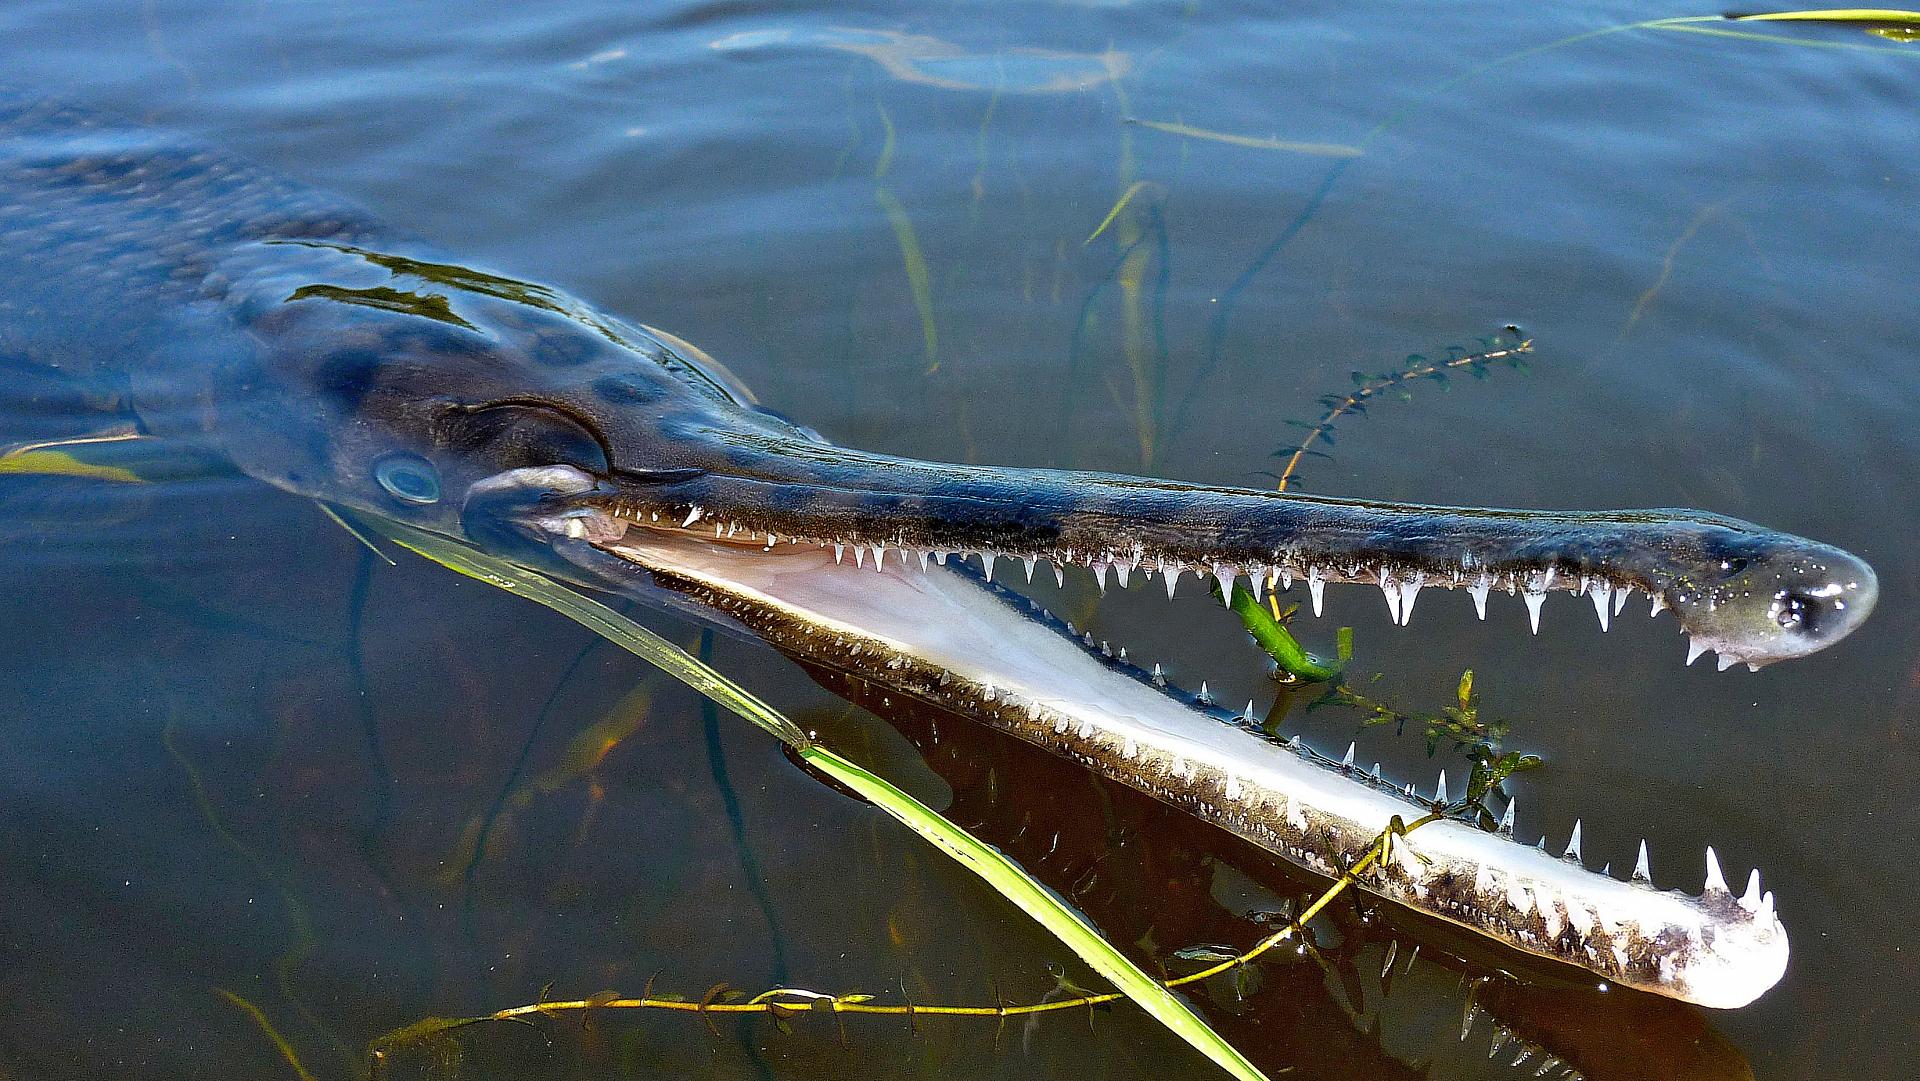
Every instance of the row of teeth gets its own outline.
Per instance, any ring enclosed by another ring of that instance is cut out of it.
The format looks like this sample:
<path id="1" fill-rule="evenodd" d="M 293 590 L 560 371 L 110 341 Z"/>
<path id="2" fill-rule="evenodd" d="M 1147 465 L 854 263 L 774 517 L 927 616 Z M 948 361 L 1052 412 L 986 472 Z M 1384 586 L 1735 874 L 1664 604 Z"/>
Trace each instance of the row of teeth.
<path id="1" fill-rule="evenodd" d="M 833 549 L 837 563 L 851 554 L 856 566 L 864 566 L 870 554 L 876 571 L 884 571 L 888 555 L 897 551 L 903 568 L 916 556 L 923 573 L 934 563 L 944 566 L 950 556 L 978 558 L 985 578 L 991 582 L 997 559 L 1020 561 L 1030 584 L 1041 564 L 1053 570 L 1058 585 L 1065 586 L 1065 566 L 1070 563 L 1089 569 L 1103 594 L 1110 571 L 1121 588 L 1129 588 L 1136 573 L 1144 580 L 1159 574 L 1171 600 L 1183 575 L 1191 571 L 1199 581 L 1211 576 L 1219 585 L 1222 599 L 1230 598 L 1235 584 L 1243 578 L 1257 601 L 1268 591 L 1289 591 L 1296 579 L 1305 582 L 1314 616 L 1322 615 L 1326 582 L 1374 581 L 1381 590 L 1395 625 L 1409 626 L 1417 596 L 1427 584 L 1467 590 L 1480 620 L 1486 620 L 1488 598 L 1496 589 L 1521 597 L 1527 609 L 1531 633 L 1538 634 L 1545 597 L 1563 582 L 1556 567 L 1522 574 L 1501 574 L 1457 568 L 1443 581 L 1431 580 L 1425 571 L 1354 565 L 1343 567 L 1286 561 L 1247 568 L 1223 561 L 1193 564 L 1160 558 L 1147 561 L 1139 544 L 1129 552 L 1078 553 L 1070 550 L 1051 557 L 1034 554 L 1019 556 L 990 550 L 968 551 L 913 548 L 902 544 L 860 544 L 763 533 L 735 522 L 707 518 L 703 509 L 693 505 L 678 524 L 688 530 L 704 519 L 712 522 L 716 540 L 731 540 L 742 535 L 770 552 L 781 542 Z M 1609 630 L 1612 617 L 1621 613 L 1635 586 L 1629 583 L 1617 584 L 1600 576 L 1580 575 L 1570 592 L 1590 597 L 1602 632 Z M 591 533 L 582 515 L 568 516 L 565 527 L 569 537 L 582 538 Z M 1717 668 L 1722 672 L 1744 661 L 1753 672 L 1760 666 L 1723 650 L 1718 656 Z M 1689 639 L 1686 664 L 1690 666 L 1709 649 L 1707 644 Z M 1650 618 L 1669 607 L 1662 594 L 1651 593 Z M 625 519 L 603 517 L 604 522 L 623 532 Z M 648 511 L 651 522 L 661 521 L 660 511 Z"/>
<path id="2" fill-rule="evenodd" d="M 1746 911 L 1762 921 L 1774 919 L 1774 896 L 1772 891 L 1762 891 L 1759 868 L 1754 868 L 1750 873 L 1745 892 L 1735 900 Z M 1724 877 L 1715 849 L 1708 845 L 1705 851 L 1705 876 L 1702 900 L 1734 897 Z M 1634 868 L 1628 880 L 1634 884 L 1653 889 L 1648 846 L 1644 838 L 1640 843 Z M 1582 854 L 1582 820 L 1576 819 L 1561 858 L 1586 870 Z M 1497 835 L 1514 841 L 1517 799 L 1509 799 L 1496 829 Z M 1437 809 L 1449 806 L 1445 771 L 1440 771 L 1431 802 Z M 1355 761 L 1357 744 L 1351 743 L 1337 767 L 1349 774 L 1359 774 Z M 1362 777 L 1382 786 L 1379 762 Z M 1424 800 L 1413 784 L 1409 782 L 1400 792 L 1409 799 Z M 1295 735 L 1286 744 L 1298 751 L 1313 754 Z M 1548 851 L 1546 838 L 1543 834 L 1534 846 L 1542 851 Z M 1611 877 L 1611 866 L 1608 862 L 1599 873 Z M 1253 713 L 1250 703 L 1242 721 Z"/>
<path id="3" fill-rule="evenodd" d="M 1357 742 L 1351 742 L 1343 757 L 1337 761 L 1307 746 L 1297 734 L 1282 741 L 1268 734 L 1259 721 L 1253 700 L 1248 700 L 1240 713 L 1232 717 L 1233 724 L 1374 787 L 1444 811 L 1450 804 L 1445 770 L 1439 772 L 1432 799 L 1425 798 L 1411 781 L 1398 788 L 1383 779 L 1381 763 L 1376 762 L 1364 773 L 1356 765 Z M 1745 892 L 1735 900 L 1745 911 L 1766 922 L 1774 918 L 1774 894 L 1761 889 L 1759 869 L 1751 870 Z M 1705 856 L 1706 867 L 1703 900 L 1717 896 L 1733 898 L 1713 848 L 1708 845 Z M 1069 621 L 1065 629 L 1088 649 L 1110 660 L 1129 663 L 1128 651 L 1096 638 L 1091 631 L 1081 632 Z M 1630 883 L 1653 889 L 1648 844 L 1641 840 Z M 1576 819 L 1561 859 L 1587 870 L 1582 854 L 1582 820 Z M 1495 831 L 1505 840 L 1514 841 L 1517 799 L 1509 799 Z M 1217 700 L 1204 679 L 1192 698 L 1200 707 L 1217 708 Z M 1164 690 L 1171 686 L 1163 665 L 1154 663 L 1149 677 L 1153 685 Z M 988 684 L 983 695 L 989 702 L 999 698 L 998 689 Z M 1547 851 L 1547 839 L 1543 834 L 1534 844 L 1540 851 Z M 1028 605 L 1046 617 L 1052 614 L 1030 599 Z M 1610 861 L 1599 874 L 1612 877 Z"/>

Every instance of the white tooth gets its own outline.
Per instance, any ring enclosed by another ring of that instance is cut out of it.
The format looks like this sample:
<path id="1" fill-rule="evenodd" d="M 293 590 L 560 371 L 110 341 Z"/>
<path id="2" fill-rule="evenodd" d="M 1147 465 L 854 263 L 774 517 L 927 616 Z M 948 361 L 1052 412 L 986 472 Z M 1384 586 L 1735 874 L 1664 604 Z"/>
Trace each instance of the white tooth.
<path id="1" fill-rule="evenodd" d="M 1322 614 L 1324 589 L 1324 581 L 1319 566 L 1315 565 L 1309 567 L 1307 579 L 1313 613 L 1317 618 Z"/>
<path id="2" fill-rule="evenodd" d="M 1104 560 L 1096 559 L 1092 566 L 1093 573 L 1100 592 L 1104 594 L 1106 587 L 1106 577 L 1108 564 Z"/>
<path id="3" fill-rule="evenodd" d="M 1487 600 L 1492 581 L 1490 576 L 1483 571 L 1469 590 L 1479 619 L 1484 621 L 1486 617 L 1486 608 Z"/>
<path id="4" fill-rule="evenodd" d="M 1596 582 L 1591 589 L 1590 595 L 1594 604 L 1601 628 L 1603 632 L 1609 630 L 1609 625 L 1612 597 L 1612 591 L 1610 586 L 1604 582 Z"/>
<path id="5" fill-rule="evenodd" d="M 1409 625 L 1415 600 L 1424 582 L 1425 577 L 1424 572 L 1416 571 L 1412 579 L 1400 583 L 1400 625 L 1404 626 Z"/>
<path id="6" fill-rule="evenodd" d="M 683 519 L 682 528 L 687 528 L 697 521 L 702 516 L 702 509 L 696 505 L 692 507 L 684 520 Z"/>
<path id="7" fill-rule="evenodd" d="M 1161 664 L 1156 662 L 1153 667 L 1151 678 L 1155 686 L 1164 688 L 1168 684 Z"/>
<path id="8" fill-rule="evenodd" d="M 1745 663 L 1750 672 L 1758 672 L 1762 666 L 1757 663 L 1749 661 Z"/>
<path id="9" fill-rule="evenodd" d="M 1250 724 L 1254 722 L 1254 711 L 1253 702 L 1249 700 L 1242 715 L 1242 719 Z"/>
<path id="10" fill-rule="evenodd" d="M 1766 891 L 1762 896 L 1759 907 L 1756 913 L 1756 917 L 1759 921 L 1771 923 L 1774 918 L 1774 895 L 1772 891 Z"/>
<path id="11" fill-rule="evenodd" d="M 1576 863 L 1582 863 L 1581 846 L 1581 822 L 1577 819 L 1572 831 L 1567 847 L 1562 857 Z"/>
<path id="12" fill-rule="evenodd" d="M 930 553 L 926 550 L 919 550 L 918 555 L 921 569 L 923 573 L 927 573 L 929 569 Z"/>
<path id="13" fill-rule="evenodd" d="M 1508 802 L 1497 828 L 1499 835 L 1512 839 L 1513 835 L 1515 822 L 1515 809 L 1517 805 L 1517 799 L 1513 799 Z"/>
<path id="14" fill-rule="evenodd" d="M 1341 764 L 1343 768 L 1351 768 L 1354 762 L 1356 744 L 1351 742 L 1346 752 Z"/>
<path id="15" fill-rule="evenodd" d="M 1444 770 L 1440 771 L 1436 788 L 1435 801 L 1437 803 L 1444 804 L 1447 802 L 1446 777 Z"/>
<path id="16" fill-rule="evenodd" d="M 1207 682 L 1203 680 L 1198 693 L 1195 695 L 1196 701 L 1203 705 L 1211 705 L 1213 700 L 1212 696 L 1208 688 Z"/>
<path id="17" fill-rule="evenodd" d="M 833 545 L 836 561 L 836 563 L 842 563 L 844 558 L 844 545 L 837 543 Z"/>
<path id="18" fill-rule="evenodd" d="M 1541 576 L 1539 588 L 1544 591 L 1551 588 L 1556 578 L 1557 572 L 1557 568 L 1549 565 Z"/>
<path id="19" fill-rule="evenodd" d="M 1725 653 L 1721 653 L 1717 662 L 1717 670 L 1723 672 L 1742 660 L 1740 657 Z"/>
<path id="20" fill-rule="evenodd" d="M 933 554 L 934 561 L 940 565 L 945 566 L 949 552 L 942 550 L 936 550 Z"/>
<path id="21" fill-rule="evenodd" d="M 1704 643 L 1690 639 L 1689 642 L 1686 663 L 1689 666 L 1697 660 L 1708 648 Z"/>
<path id="22" fill-rule="evenodd" d="M 1179 578 L 1183 569 L 1178 563 L 1163 569 L 1163 574 L 1167 595 L 1170 601 L 1174 598 Z"/>
<path id="23" fill-rule="evenodd" d="M 1746 890 L 1739 900 L 1740 905 L 1750 912 L 1757 912 L 1760 906 L 1762 893 L 1761 889 L 1759 872 L 1756 867 L 1751 873 Z"/>
<path id="24" fill-rule="evenodd" d="M 1251 592 L 1256 603 L 1262 601 L 1264 585 L 1268 575 L 1265 568 L 1255 565 L 1248 570 L 1249 583 Z"/>
<path id="25" fill-rule="evenodd" d="M 1615 590 L 1613 608 L 1613 614 L 1617 616 L 1621 613 L 1633 588 L 1631 585 L 1622 585 Z"/>
<path id="26" fill-rule="evenodd" d="M 1030 584 L 1032 583 L 1038 556 L 1028 556 L 1023 560 L 1027 578 Z"/>
<path id="27" fill-rule="evenodd" d="M 1057 563 L 1052 565 L 1056 576 L 1057 587 L 1064 588 L 1064 564 Z"/>
<path id="28" fill-rule="evenodd" d="M 1640 844 L 1635 866 L 1631 876 L 1631 881 L 1644 884 L 1651 885 L 1650 865 L 1648 848 L 1644 838 Z"/>
<path id="29" fill-rule="evenodd" d="M 1279 573 L 1282 590 L 1290 590 L 1294 577 L 1291 562 L 1286 563 L 1282 563 L 1279 568 Z"/>
<path id="30" fill-rule="evenodd" d="M 1220 588 L 1220 594 L 1224 604 L 1230 606 L 1236 574 L 1235 569 L 1228 565 L 1216 562 L 1213 565 L 1213 574 Z"/>
<path id="31" fill-rule="evenodd" d="M 985 580 L 990 582 L 992 578 L 993 566 L 995 558 L 995 553 L 988 551 L 982 551 L 978 554 L 982 564 Z"/>
<path id="32" fill-rule="evenodd" d="M 716 539 L 721 538 L 724 534 L 725 527 L 723 523 L 716 521 L 714 525 L 714 528 Z"/>
<path id="33" fill-rule="evenodd" d="M 1389 609 L 1391 622 L 1397 626 L 1401 621 L 1400 615 L 1401 599 L 1397 582 L 1388 569 L 1383 567 L 1379 572 L 1378 581 Z"/>
<path id="34" fill-rule="evenodd" d="M 1537 635 L 1539 629 L 1542 607 L 1547 593 L 1543 590 L 1536 590 L 1530 587 L 1523 594 L 1523 599 L 1528 610 L 1531 632 Z"/>
<path id="35" fill-rule="evenodd" d="M 864 559 L 865 549 L 855 544 L 854 549 L 856 560 L 856 567 L 864 567 Z"/>
<path id="36" fill-rule="evenodd" d="M 1724 880 L 1716 854 L 1710 845 L 1706 850 L 1706 874 L 1703 894 L 1711 894 L 1716 892 L 1725 894 L 1730 892 Z"/>
<path id="37" fill-rule="evenodd" d="M 882 569 L 885 555 L 887 548 L 883 545 L 874 545 L 873 552 L 875 556 L 875 568 L 877 572 Z"/>
<path id="38" fill-rule="evenodd" d="M 1116 560 L 1111 563 L 1114 574 L 1120 588 L 1124 589 L 1129 587 L 1130 567 L 1126 562 Z"/>

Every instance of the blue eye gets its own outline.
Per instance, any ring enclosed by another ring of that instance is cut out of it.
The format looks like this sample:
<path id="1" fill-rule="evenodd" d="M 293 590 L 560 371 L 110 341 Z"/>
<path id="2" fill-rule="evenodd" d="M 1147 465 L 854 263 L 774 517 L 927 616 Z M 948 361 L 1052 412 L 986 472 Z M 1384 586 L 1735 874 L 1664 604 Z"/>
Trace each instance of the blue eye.
<path id="1" fill-rule="evenodd" d="M 441 490 L 438 472 L 432 463 L 421 457 L 408 453 L 394 453 L 377 460 L 373 467 L 373 475 L 383 489 L 395 498 L 405 502 L 422 505 L 432 504 L 440 500 Z"/>

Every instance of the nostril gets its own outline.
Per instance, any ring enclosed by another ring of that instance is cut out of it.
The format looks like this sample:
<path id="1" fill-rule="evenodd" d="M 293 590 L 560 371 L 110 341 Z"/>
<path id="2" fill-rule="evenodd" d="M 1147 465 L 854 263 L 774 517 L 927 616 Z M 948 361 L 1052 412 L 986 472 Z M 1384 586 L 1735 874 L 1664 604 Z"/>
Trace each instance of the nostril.
<path id="1" fill-rule="evenodd" d="M 1814 633 L 1816 629 L 1818 604 L 1815 598 L 1797 592 L 1785 591 L 1775 598 L 1771 613 L 1776 623 L 1783 629 L 1808 634 Z"/>

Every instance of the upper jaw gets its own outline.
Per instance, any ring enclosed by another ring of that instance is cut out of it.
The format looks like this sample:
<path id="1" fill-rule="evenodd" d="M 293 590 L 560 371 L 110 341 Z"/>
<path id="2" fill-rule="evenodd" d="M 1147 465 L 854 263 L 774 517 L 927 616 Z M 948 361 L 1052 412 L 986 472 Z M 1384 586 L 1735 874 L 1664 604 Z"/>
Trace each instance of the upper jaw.
<path id="1" fill-rule="evenodd" d="M 1407 624 L 1424 589 L 1437 588 L 1467 592 L 1483 620 L 1492 592 L 1520 597 L 1536 634 L 1546 597 L 1560 591 L 1588 598 L 1604 631 L 1635 592 L 1647 596 L 1651 615 L 1671 609 L 1691 639 L 1687 662 L 1712 649 L 1724 669 L 1743 662 L 1752 668 L 1821 650 L 1854 630 L 1872 609 L 1878 589 L 1871 567 L 1845 551 L 1736 520 L 1689 511 L 1585 512 L 1499 511 L 1325 499 L 1091 474 L 956 467 L 863 456 L 816 444 L 801 444 L 806 453 L 830 464 L 789 477 L 754 469 L 736 475 L 689 469 L 664 482 L 574 484 L 541 508 L 575 538 L 606 539 L 629 527 L 694 532 L 724 542 L 788 551 L 795 545 L 832 549 L 860 564 L 892 558 L 925 562 L 959 554 L 979 559 L 988 577 L 1078 566 L 1104 587 L 1157 578 L 1172 595 L 1184 574 L 1218 582 L 1225 597 L 1238 582 L 1258 594 L 1304 582 L 1316 615 L 1327 582 L 1368 584 L 1381 590 L 1395 623 Z M 1783 626 L 1783 604 L 1817 616 L 1817 622 Z"/>

